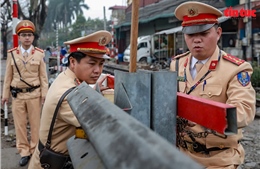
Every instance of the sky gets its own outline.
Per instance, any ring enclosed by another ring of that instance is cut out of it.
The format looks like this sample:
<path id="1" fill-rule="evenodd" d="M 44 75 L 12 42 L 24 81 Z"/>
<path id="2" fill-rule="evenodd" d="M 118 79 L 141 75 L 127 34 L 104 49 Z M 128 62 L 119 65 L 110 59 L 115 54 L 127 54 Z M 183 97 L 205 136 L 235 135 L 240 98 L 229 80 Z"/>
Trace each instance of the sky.
<path id="1" fill-rule="evenodd" d="M 105 5 L 106 13 L 106 19 L 109 20 L 111 15 L 112 10 L 108 10 L 110 9 L 108 8 L 116 5 L 121 6 L 127 6 L 126 4 L 127 0 L 85 0 L 85 3 L 89 6 L 89 10 L 84 10 L 84 15 L 86 18 L 90 17 L 92 19 L 98 18 L 100 19 L 104 19 L 103 8 Z"/>

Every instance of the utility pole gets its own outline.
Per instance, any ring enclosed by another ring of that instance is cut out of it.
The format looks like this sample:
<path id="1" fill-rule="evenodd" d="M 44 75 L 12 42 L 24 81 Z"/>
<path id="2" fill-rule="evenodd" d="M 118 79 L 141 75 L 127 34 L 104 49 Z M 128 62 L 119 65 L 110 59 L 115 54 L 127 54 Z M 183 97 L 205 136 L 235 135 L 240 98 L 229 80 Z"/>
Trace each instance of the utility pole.
<path id="1" fill-rule="evenodd" d="M 245 23 L 246 21 L 245 28 L 245 32 L 247 41 L 246 54 L 246 58 L 248 62 L 252 62 L 253 61 L 252 54 L 252 18 L 250 17 L 245 17 L 244 20 Z M 251 0 L 247 0 L 245 4 L 245 9 L 247 10 L 251 10 Z"/>
<path id="2" fill-rule="evenodd" d="M 133 0 L 132 3 L 132 11 L 131 26 L 131 30 L 130 45 L 131 43 L 130 50 L 130 61 L 129 72 L 136 72 L 136 66 L 137 48 L 137 44 L 138 32 L 139 14 L 139 0 Z"/>

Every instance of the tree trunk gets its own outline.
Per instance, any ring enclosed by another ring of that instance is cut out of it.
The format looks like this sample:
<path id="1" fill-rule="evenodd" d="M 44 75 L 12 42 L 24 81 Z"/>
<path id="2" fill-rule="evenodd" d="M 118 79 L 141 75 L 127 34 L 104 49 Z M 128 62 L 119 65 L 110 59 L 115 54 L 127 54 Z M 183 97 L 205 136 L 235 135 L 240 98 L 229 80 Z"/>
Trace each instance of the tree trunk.
<path id="1" fill-rule="evenodd" d="M 2 23 L 1 34 L 2 35 L 1 38 L 3 39 L 1 39 L 3 43 L 3 52 L 2 50 L 3 54 L 3 59 L 6 59 L 7 57 L 7 25 L 4 23 Z"/>

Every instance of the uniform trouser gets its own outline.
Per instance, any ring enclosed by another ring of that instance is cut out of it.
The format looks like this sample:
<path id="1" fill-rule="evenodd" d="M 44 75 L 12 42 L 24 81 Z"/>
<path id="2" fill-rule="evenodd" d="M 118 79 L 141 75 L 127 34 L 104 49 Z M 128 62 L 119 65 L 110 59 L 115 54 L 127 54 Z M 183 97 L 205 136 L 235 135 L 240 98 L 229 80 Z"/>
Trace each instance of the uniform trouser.
<path id="1" fill-rule="evenodd" d="M 242 169 L 237 165 L 229 165 L 231 166 L 221 167 L 209 167 L 205 169 Z"/>
<path id="2" fill-rule="evenodd" d="M 18 99 L 16 98 L 12 100 L 12 112 L 14 121 L 16 136 L 16 147 L 18 151 L 21 156 L 22 157 L 31 155 L 34 151 L 39 140 L 39 131 L 40 121 L 41 103 L 41 99 L 42 98 L 38 97 L 37 98 L 29 99 Z M 31 137 L 30 141 L 28 140 L 27 129 L 28 119 L 30 125 Z"/>
<path id="3" fill-rule="evenodd" d="M 245 154 L 244 155 L 244 150 L 241 144 L 238 144 L 236 148 L 231 148 L 223 150 L 215 151 L 210 151 L 210 153 L 208 154 L 192 152 L 189 152 L 188 150 L 181 147 L 180 146 L 180 150 L 189 156 L 207 169 L 240 169 L 239 165 L 243 163 Z"/>

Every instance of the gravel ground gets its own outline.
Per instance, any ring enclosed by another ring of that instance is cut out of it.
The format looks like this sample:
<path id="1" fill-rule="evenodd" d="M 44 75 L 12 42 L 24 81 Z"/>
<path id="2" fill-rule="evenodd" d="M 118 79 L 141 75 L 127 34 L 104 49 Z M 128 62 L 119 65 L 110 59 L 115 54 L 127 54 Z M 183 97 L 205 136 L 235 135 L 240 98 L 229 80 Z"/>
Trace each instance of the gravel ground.
<path id="1" fill-rule="evenodd" d="M 260 169 L 260 116 L 258 116 L 260 115 L 256 116 L 254 121 L 248 126 L 245 128 L 243 133 L 244 135 L 242 142 L 242 144 L 245 150 L 246 154 L 245 158 L 245 162 L 241 167 L 244 169 Z M 258 108 L 258 114 L 260 114 L 260 108 Z"/>

